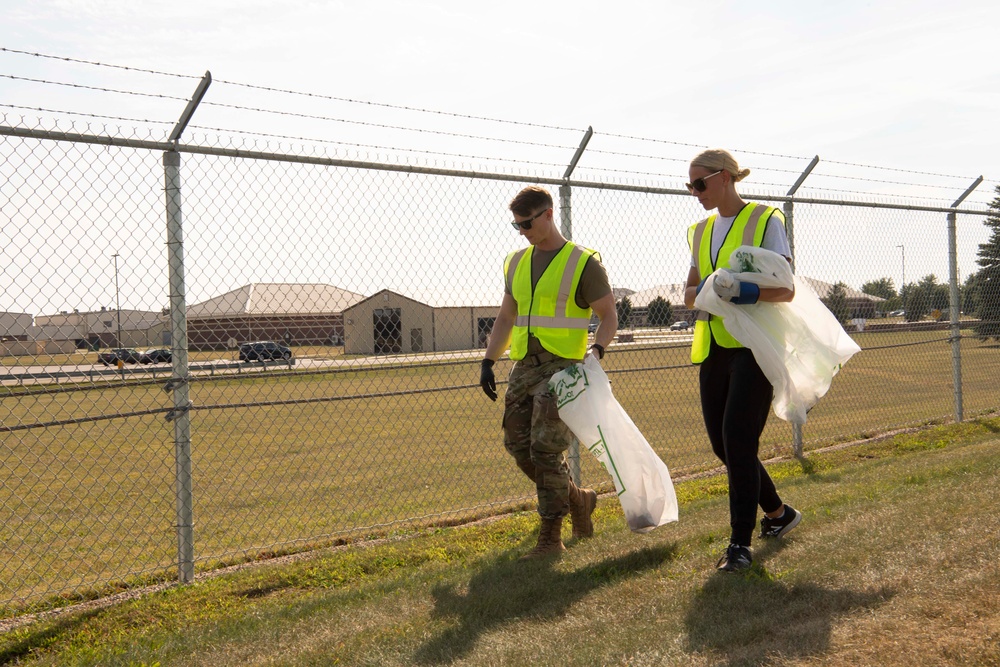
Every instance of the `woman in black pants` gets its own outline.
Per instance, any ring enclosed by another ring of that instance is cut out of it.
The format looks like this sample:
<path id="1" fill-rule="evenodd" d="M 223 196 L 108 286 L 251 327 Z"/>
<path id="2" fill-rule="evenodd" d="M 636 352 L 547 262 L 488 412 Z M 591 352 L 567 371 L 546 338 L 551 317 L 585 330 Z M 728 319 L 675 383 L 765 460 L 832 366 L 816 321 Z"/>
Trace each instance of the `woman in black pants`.
<path id="1" fill-rule="evenodd" d="M 729 485 L 731 540 L 717 567 L 729 572 L 749 569 L 752 563 L 750 547 L 759 505 L 763 512 L 760 537 L 782 538 L 800 522 L 802 513 L 782 502 L 771 479 L 759 459 L 759 440 L 769 413 L 773 389 L 748 348 L 743 347 L 726 329 L 722 318 L 700 313 L 696 322 L 692 347 L 692 362 L 700 365 L 700 393 L 703 416 L 714 453 L 726 466 Z M 690 308 L 708 276 L 720 268 L 728 269 L 730 253 L 743 244 L 769 249 L 790 259 L 791 254 L 784 228 L 784 217 L 778 209 L 743 201 L 734 186 L 749 174 L 749 169 L 741 169 L 732 154 L 722 149 L 710 149 L 699 154 L 690 162 L 688 189 L 707 211 L 717 211 L 688 229 L 688 241 L 693 254 L 685 292 L 685 304 Z M 760 301 L 787 302 L 794 298 L 794 290 L 779 288 L 758 288 L 755 284 L 739 281 L 726 273 L 718 275 L 712 284 L 718 296 L 731 302 L 750 307 Z"/>

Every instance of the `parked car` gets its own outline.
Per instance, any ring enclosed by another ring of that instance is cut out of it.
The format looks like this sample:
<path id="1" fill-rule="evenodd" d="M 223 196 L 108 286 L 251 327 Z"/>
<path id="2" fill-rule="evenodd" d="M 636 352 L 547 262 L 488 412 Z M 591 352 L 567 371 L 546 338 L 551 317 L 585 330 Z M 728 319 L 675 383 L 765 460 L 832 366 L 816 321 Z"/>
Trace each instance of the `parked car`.
<path id="1" fill-rule="evenodd" d="M 170 349 L 161 348 L 144 351 L 140 356 L 140 363 L 145 364 L 170 363 L 172 362 L 172 354 Z"/>
<path id="2" fill-rule="evenodd" d="M 256 341 L 258 342 L 244 343 L 239 346 L 239 360 L 247 362 L 254 361 L 281 360 L 290 360 L 293 356 L 290 348 L 281 344 L 271 341 Z"/>
<path id="3" fill-rule="evenodd" d="M 896 310 L 891 312 L 887 315 L 890 317 L 905 316 L 905 310 Z"/>
<path id="4" fill-rule="evenodd" d="M 98 354 L 98 362 L 106 366 L 117 365 L 119 360 L 125 363 L 135 364 L 140 362 L 141 355 L 137 350 L 130 348 L 115 348 Z"/>
<path id="5" fill-rule="evenodd" d="M 687 321 L 681 320 L 673 323 L 669 326 L 669 330 L 674 331 L 678 331 L 690 329 L 690 325 Z"/>

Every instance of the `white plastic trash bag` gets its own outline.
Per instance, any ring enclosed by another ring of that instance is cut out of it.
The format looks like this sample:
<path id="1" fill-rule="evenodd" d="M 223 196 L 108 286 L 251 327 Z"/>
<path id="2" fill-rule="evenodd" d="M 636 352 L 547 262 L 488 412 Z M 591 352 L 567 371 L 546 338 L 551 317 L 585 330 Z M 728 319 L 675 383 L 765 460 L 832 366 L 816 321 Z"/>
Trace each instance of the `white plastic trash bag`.
<path id="1" fill-rule="evenodd" d="M 723 318 L 727 331 L 744 346 L 751 349 L 759 366 L 774 388 L 773 409 L 778 418 L 798 424 L 806 423 L 806 414 L 828 390 L 834 377 L 848 360 L 861 350 L 806 282 L 793 275 L 788 261 L 778 253 L 751 246 L 741 246 L 732 253 L 729 263 L 736 280 L 755 283 L 763 288 L 776 287 L 791 288 L 794 284 L 795 296 L 791 302 L 783 303 L 760 302 L 752 305 L 737 305 L 724 300 L 715 293 L 713 286 L 716 276 L 725 269 L 719 269 L 709 277 L 695 300 L 695 307 Z"/>
<path id="2" fill-rule="evenodd" d="M 677 500 L 668 468 L 652 449 L 639 430 L 614 397 L 607 376 L 596 359 L 591 354 L 582 363 L 571 366 L 552 376 L 548 385 L 557 397 L 559 417 L 582 443 L 601 461 L 613 479 L 629 528 L 636 533 L 645 533 L 663 524 L 678 520 Z"/>

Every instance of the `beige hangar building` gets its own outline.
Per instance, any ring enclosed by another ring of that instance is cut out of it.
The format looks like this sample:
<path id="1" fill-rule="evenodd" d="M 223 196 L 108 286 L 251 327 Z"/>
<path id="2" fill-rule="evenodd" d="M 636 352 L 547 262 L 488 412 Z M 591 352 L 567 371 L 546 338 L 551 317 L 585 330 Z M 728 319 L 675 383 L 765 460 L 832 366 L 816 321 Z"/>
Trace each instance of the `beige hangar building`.
<path id="1" fill-rule="evenodd" d="M 364 355 L 421 353 L 484 348 L 500 304 L 473 306 L 435 306 L 386 289 L 352 305 L 343 311 L 345 353 Z"/>

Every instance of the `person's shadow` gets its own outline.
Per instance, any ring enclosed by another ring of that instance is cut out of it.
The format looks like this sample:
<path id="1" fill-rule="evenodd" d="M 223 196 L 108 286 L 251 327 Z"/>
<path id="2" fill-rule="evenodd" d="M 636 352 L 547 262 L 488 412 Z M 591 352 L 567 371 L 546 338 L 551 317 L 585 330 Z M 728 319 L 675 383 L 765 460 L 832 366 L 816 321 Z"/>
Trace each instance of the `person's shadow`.
<path id="1" fill-rule="evenodd" d="M 455 617 L 458 622 L 420 647 L 414 657 L 418 664 L 445 664 L 463 658 L 473 649 L 481 635 L 506 624 L 534 618 L 547 619 L 560 617 L 575 603 L 592 591 L 655 568 L 676 557 L 677 549 L 675 543 L 647 547 L 566 573 L 552 568 L 557 561 L 551 558 L 525 562 L 517 561 L 510 555 L 474 575 L 469 582 L 467 593 L 456 592 L 454 583 L 436 587 L 431 591 L 435 602 L 434 616 L 438 618 Z"/>
<path id="2" fill-rule="evenodd" d="M 718 663 L 731 667 L 768 665 L 779 655 L 784 659 L 820 655 L 829 648 L 832 624 L 836 617 L 860 609 L 873 609 L 890 600 L 896 593 L 895 589 L 881 588 L 864 590 L 832 589 L 813 583 L 784 583 L 769 576 L 765 568 L 757 564 L 748 574 L 719 573 L 712 574 L 695 596 L 685 616 L 689 651 L 714 653 L 722 660 Z M 755 552 L 755 559 L 761 559 L 781 548 L 783 543 L 772 542 Z"/>

